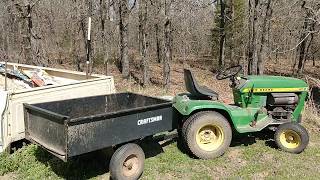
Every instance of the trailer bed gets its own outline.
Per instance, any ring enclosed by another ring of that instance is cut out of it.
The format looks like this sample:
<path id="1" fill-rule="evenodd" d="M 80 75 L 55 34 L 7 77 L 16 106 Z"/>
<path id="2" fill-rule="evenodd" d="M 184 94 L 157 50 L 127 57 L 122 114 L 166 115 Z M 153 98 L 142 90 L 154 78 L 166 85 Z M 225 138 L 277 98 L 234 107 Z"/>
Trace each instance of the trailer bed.
<path id="1" fill-rule="evenodd" d="M 139 139 L 156 134 L 160 132 L 169 131 L 175 128 L 172 105 L 171 101 L 141 95 L 132 93 L 119 93 L 109 95 L 89 97 L 36 104 L 24 104 L 25 110 L 25 116 L 26 138 L 40 145 L 64 161 L 71 157 L 93 151 L 123 143 Z"/>

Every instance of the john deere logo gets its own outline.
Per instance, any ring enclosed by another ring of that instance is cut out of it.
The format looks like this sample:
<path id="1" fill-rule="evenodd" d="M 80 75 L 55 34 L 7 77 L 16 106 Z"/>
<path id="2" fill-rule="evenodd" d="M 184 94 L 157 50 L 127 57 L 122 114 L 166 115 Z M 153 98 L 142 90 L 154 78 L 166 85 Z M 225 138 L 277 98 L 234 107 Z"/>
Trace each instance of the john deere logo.
<path id="1" fill-rule="evenodd" d="M 138 120 L 137 123 L 138 126 L 151 123 L 155 122 L 160 121 L 162 120 L 162 116 L 154 116 L 156 117 L 152 117 L 144 119 Z"/>
<path id="2" fill-rule="evenodd" d="M 243 89 L 243 92 L 252 92 L 250 91 L 255 92 L 295 92 L 308 91 L 308 87 L 302 87 L 300 88 L 252 88 L 254 89 L 250 88 L 247 88 Z"/>
<path id="3" fill-rule="evenodd" d="M 254 89 L 254 92 L 271 92 L 274 90 L 271 88 L 258 88 Z"/>

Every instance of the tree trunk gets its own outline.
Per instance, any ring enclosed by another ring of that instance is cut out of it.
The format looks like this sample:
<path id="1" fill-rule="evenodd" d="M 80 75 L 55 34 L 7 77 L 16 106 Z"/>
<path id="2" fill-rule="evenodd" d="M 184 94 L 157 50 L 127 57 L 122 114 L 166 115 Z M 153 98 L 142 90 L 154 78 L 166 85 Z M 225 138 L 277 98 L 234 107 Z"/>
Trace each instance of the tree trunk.
<path id="1" fill-rule="evenodd" d="M 248 40 L 247 51 L 248 65 L 248 69 L 247 71 L 249 75 L 252 74 L 254 74 L 255 65 L 254 52 L 254 48 L 255 32 L 254 28 L 255 28 L 255 10 L 255 5 L 254 1 L 250 0 L 248 2 L 248 12 L 249 16 L 248 21 Z"/>
<path id="2" fill-rule="evenodd" d="M 75 10 L 75 14 L 73 15 L 72 13 L 72 19 L 75 19 L 76 21 L 77 22 L 73 22 L 75 27 L 79 28 L 77 30 L 72 32 L 73 34 L 73 55 L 75 59 L 76 70 L 79 71 L 84 71 L 84 67 L 80 65 L 82 64 L 80 63 L 85 63 L 84 60 L 83 58 L 82 60 L 82 55 L 78 52 L 81 52 L 82 47 L 81 45 L 83 44 L 86 50 L 87 43 L 86 42 L 84 22 L 83 23 L 82 16 L 80 10 L 82 8 L 80 8 L 78 3 L 74 3 L 73 5 Z M 82 36 L 83 39 L 81 39 L 81 35 Z M 81 34 L 80 36 L 79 34 L 80 32 Z"/>
<path id="3" fill-rule="evenodd" d="M 262 29 L 260 43 L 260 51 L 258 56 L 257 67 L 257 72 L 260 76 L 261 75 L 264 73 L 264 68 L 266 59 L 267 59 L 268 41 L 269 38 L 267 36 L 269 35 L 270 27 L 270 20 L 272 15 L 271 0 L 268 0 L 266 4 L 265 3 L 266 8 L 263 8 L 264 12 L 262 12 L 263 14 L 263 16 L 259 16 L 263 18 L 262 21 Z"/>
<path id="4" fill-rule="evenodd" d="M 142 66 L 143 72 L 143 86 L 147 86 L 149 83 L 149 66 L 148 51 L 147 32 L 147 15 L 148 9 L 147 0 L 142 0 L 140 1 L 139 12 L 139 35 L 140 53 Z"/>
<path id="5" fill-rule="evenodd" d="M 149 11 L 153 13 L 154 13 L 154 28 L 155 36 L 156 54 L 156 62 L 161 63 L 163 59 L 162 41 L 161 24 L 161 20 L 160 22 L 161 17 L 162 7 L 162 1 L 156 1 L 152 2 L 150 1 L 152 6 L 150 7 L 155 7 Z"/>
<path id="6" fill-rule="evenodd" d="M 22 51 L 25 61 L 24 63 L 29 64 L 34 64 L 33 60 L 32 49 L 31 39 L 32 37 L 31 31 L 32 27 L 31 10 L 30 2 L 29 1 L 25 1 L 22 3 L 17 2 L 19 1 L 14 1 L 14 4 L 17 12 L 16 14 L 20 20 L 20 26 L 21 30 L 20 31 L 22 39 L 21 45 L 22 49 Z"/>
<path id="7" fill-rule="evenodd" d="M 309 27 L 308 20 L 310 18 L 310 14 L 308 12 L 307 8 L 305 8 L 305 6 L 306 2 L 304 0 L 301 7 L 305 12 L 305 15 L 304 22 L 301 35 L 300 38 L 301 42 L 297 49 L 299 51 L 298 54 L 298 65 L 297 74 L 302 74 L 303 72 L 303 68 L 306 56 L 307 45 L 309 33 L 308 35 L 307 32 Z"/>
<path id="8" fill-rule="evenodd" d="M 91 37 L 87 37 L 88 39 L 87 44 L 88 52 L 87 52 L 88 54 L 87 61 L 89 61 L 89 69 L 88 71 L 90 75 L 93 71 L 93 64 L 94 66 L 93 59 L 93 54 L 92 50 L 93 50 L 91 42 L 92 42 L 92 35 Z M 91 18 L 92 18 L 92 1 L 89 0 L 88 3 L 88 17 Z M 90 22 L 91 30 L 90 34 L 93 34 L 91 33 L 92 31 L 92 25 L 91 25 L 92 23 Z"/>
<path id="9" fill-rule="evenodd" d="M 305 63 L 306 62 L 308 57 L 309 57 L 309 51 L 312 44 L 313 43 L 314 35 L 312 32 L 310 35 L 310 39 L 307 44 L 308 44 L 306 50 L 303 64 L 302 69 L 304 69 Z M 310 25 L 310 31 L 314 31 L 315 30 L 314 27 L 315 24 L 311 24 L 313 25 Z"/>
<path id="10" fill-rule="evenodd" d="M 223 67 L 224 66 L 225 52 L 225 41 L 226 37 L 225 28 L 225 0 L 220 0 L 220 26 L 219 24 L 220 32 L 219 49 L 219 59 L 218 63 L 219 69 Z"/>
<path id="11" fill-rule="evenodd" d="M 264 70 L 265 59 L 267 58 L 268 44 L 268 36 L 270 29 L 270 21 L 272 13 L 271 0 L 263 1 L 253 0 L 249 0 L 248 8 L 249 14 L 249 34 L 247 50 L 248 54 L 248 74 L 263 74 Z"/>
<path id="12" fill-rule="evenodd" d="M 170 0 L 165 0 L 165 15 L 164 34 L 164 52 L 165 52 L 163 72 L 164 78 L 164 86 L 166 91 L 168 91 L 170 87 L 170 64 L 172 60 L 172 40 L 171 19 L 169 14 L 171 1 L 170 4 L 168 1 Z"/>
<path id="13" fill-rule="evenodd" d="M 162 62 L 162 53 L 161 46 L 160 35 L 160 31 L 158 21 L 155 25 L 155 30 L 156 36 L 155 34 L 156 38 L 156 48 L 157 62 L 160 63 Z"/>
<path id="14" fill-rule="evenodd" d="M 108 13 L 109 1 L 106 5 L 106 0 L 100 0 L 100 16 L 101 34 L 102 53 L 104 65 L 105 71 L 105 75 L 108 75 L 108 54 L 109 56 L 107 45 L 108 47 L 108 43 L 106 39 L 106 34 L 105 32 L 106 28 L 106 24 L 107 18 L 106 18 Z"/>
<path id="15" fill-rule="evenodd" d="M 129 66 L 128 47 L 128 22 L 129 14 L 128 5 L 128 1 L 122 0 L 118 0 L 119 16 L 119 35 L 120 41 L 119 39 L 120 51 L 120 61 L 121 65 L 120 65 L 123 78 L 129 78 Z"/>
<path id="16" fill-rule="evenodd" d="M 235 40 L 234 35 L 235 27 L 234 29 L 235 23 L 235 13 L 234 0 L 230 0 L 230 4 L 229 7 L 230 5 L 229 9 L 230 8 L 229 12 L 229 16 L 231 20 L 230 29 L 230 61 L 232 66 L 236 64 L 237 61 L 235 59 L 235 54 L 234 50 L 235 46 Z"/>
<path id="17" fill-rule="evenodd" d="M 313 53 L 312 58 L 312 64 L 314 68 L 316 66 L 315 61 L 315 57 Z"/>
<path id="18" fill-rule="evenodd" d="M 20 24 L 16 22 L 20 19 L 15 15 L 16 8 L 10 5 L 10 0 L 4 0 L 4 4 L 8 4 L 7 5 L 5 8 L 8 15 L 6 19 L 4 24 L 2 24 L 3 28 L 3 35 L 8 41 L 8 51 L 7 53 L 13 56 L 17 56 L 11 51 L 19 48 L 16 47 L 22 48 L 20 46 L 19 38 L 17 38 L 17 36 L 19 33 L 18 25 Z M 18 63 L 20 62 L 20 58 L 13 57 L 16 59 L 17 59 Z M 7 34 L 5 32 L 11 32 Z M 5 41 L 4 39 L 3 41 Z"/>

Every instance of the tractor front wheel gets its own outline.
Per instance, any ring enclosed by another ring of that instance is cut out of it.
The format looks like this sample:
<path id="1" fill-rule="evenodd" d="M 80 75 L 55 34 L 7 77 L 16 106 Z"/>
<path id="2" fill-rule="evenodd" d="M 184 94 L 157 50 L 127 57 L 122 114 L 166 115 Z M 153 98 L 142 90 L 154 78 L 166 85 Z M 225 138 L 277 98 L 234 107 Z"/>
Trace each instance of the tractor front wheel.
<path id="1" fill-rule="evenodd" d="M 182 133 L 184 140 L 188 148 L 193 155 L 199 158 L 204 159 L 211 159 L 222 155 L 225 151 L 230 145 L 232 137 L 232 130 L 230 125 L 228 121 L 224 116 L 217 112 L 209 111 L 204 112 L 200 112 L 195 114 L 186 120 L 185 124 L 183 126 Z"/>
<path id="2" fill-rule="evenodd" d="M 275 133 L 275 141 L 278 147 L 286 152 L 295 153 L 297 154 L 302 152 L 307 146 L 309 142 L 309 136 L 307 130 L 301 125 L 297 123 L 287 123 L 279 125 Z"/>

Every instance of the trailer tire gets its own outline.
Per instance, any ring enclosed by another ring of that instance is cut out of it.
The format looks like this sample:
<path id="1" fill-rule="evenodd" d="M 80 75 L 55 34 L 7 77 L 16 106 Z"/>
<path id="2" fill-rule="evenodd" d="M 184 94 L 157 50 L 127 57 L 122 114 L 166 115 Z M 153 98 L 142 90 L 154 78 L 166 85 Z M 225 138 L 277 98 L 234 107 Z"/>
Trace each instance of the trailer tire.
<path id="1" fill-rule="evenodd" d="M 204 159 L 211 159 L 222 155 L 229 146 L 230 146 L 232 138 L 232 130 L 230 125 L 228 121 L 224 116 L 217 112 L 211 111 L 207 111 L 201 112 L 195 114 L 188 119 L 185 123 L 182 130 L 183 135 L 188 148 L 193 155 L 199 158 Z"/>
<path id="2" fill-rule="evenodd" d="M 139 179 L 143 172 L 144 166 L 145 155 L 142 149 L 139 145 L 133 143 L 129 143 L 122 146 L 115 151 L 111 158 L 109 166 L 110 174 L 111 178 L 114 180 L 134 180 Z"/>
<path id="3" fill-rule="evenodd" d="M 279 125 L 275 133 L 275 141 L 277 146 L 284 151 L 297 154 L 302 152 L 307 146 L 309 142 L 309 135 L 306 129 L 301 125 L 297 123 L 286 123 Z"/>

